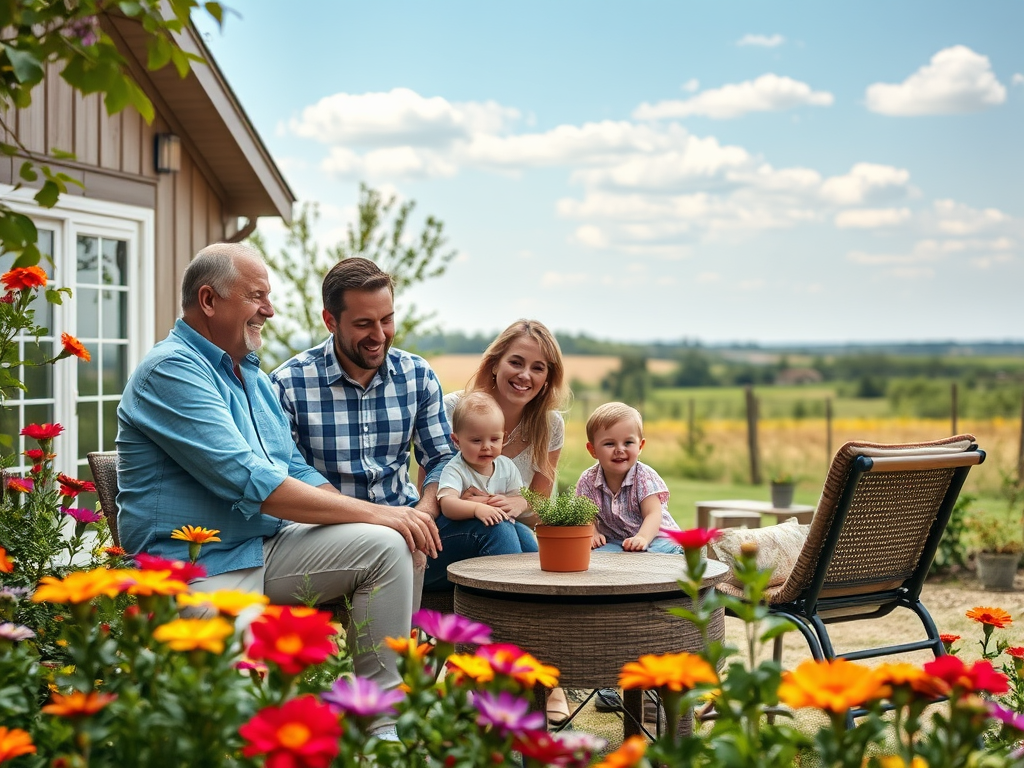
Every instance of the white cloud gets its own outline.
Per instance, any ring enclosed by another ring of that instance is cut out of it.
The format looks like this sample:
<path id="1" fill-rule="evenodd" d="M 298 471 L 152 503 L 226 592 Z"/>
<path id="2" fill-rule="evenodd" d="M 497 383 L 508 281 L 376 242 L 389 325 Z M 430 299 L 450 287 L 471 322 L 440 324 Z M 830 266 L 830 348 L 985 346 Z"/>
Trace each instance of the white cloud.
<path id="1" fill-rule="evenodd" d="M 1013 85 L 1024 85 L 1024 74 L 1020 73 L 1014 73 L 1012 77 L 1011 81 Z"/>
<path id="2" fill-rule="evenodd" d="M 330 174 L 339 178 L 356 179 L 364 177 L 379 179 L 441 177 L 454 176 L 459 168 L 442 154 L 409 146 L 400 146 L 378 149 L 362 154 L 358 154 L 347 148 L 335 146 L 330 149 L 328 157 L 323 160 L 321 167 Z"/>
<path id="3" fill-rule="evenodd" d="M 699 80 L 692 78 L 681 85 L 681 89 L 686 92 L 693 93 L 699 90 L 700 85 Z"/>
<path id="4" fill-rule="evenodd" d="M 835 216 L 835 225 L 841 229 L 857 228 L 868 229 L 897 226 L 910 219 L 911 211 L 907 208 L 885 208 L 881 209 L 853 209 L 842 211 Z"/>
<path id="5" fill-rule="evenodd" d="M 746 34 L 736 42 L 736 46 L 753 46 L 773 48 L 781 45 L 785 42 L 785 38 L 779 34 L 774 34 L 769 36 L 757 34 Z"/>
<path id="6" fill-rule="evenodd" d="M 983 110 L 1006 101 L 1006 89 L 995 77 L 988 58 L 961 44 L 937 52 L 931 59 L 930 64 L 923 66 L 900 84 L 874 83 L 866 89 L 866 105 L 869 110 L 886 115 L 907 116 L 966 113 Z"/>
<path id="7" fill-rule="evenodd" d="M 695 281 L 699 284 L 707 284 L 719 282 L 722 276 L 718 273 L 712 272 L 701 272 L 695 277 Z"/>
<path id="8" fill-rule="evenodd" d="M 297 135 L 326 143 L 365 147 L 403 145 L 419 147 L 443 147 L 477 132 L 499 132 L 521 117 L 518 110 L 505 107 L 493 101 L 482 102 L 454 103 L 440 97 L 424 97 L 408 88 L 396 88 L 390 91 L 359 94 L 338 93 L 324 98 L 303 110 L 300 119 L 290 119 L 288 128 Z"/>
<path id="9" fill-rule="evenodd" d="M 949 199 L 935 200 L 933 205 L 938 230 L 948 235 L 967 235 L 979 232 L 1009 221 L 1010 217 L 997 209 L 991 208 L 979 210 L 966 205 Z"/>
<path id="10" fill-rule="evenodd" d="M 540 281 L 543 288 L 560 288 L 580 286 L 590 283 L 593 279 L 591 275 L 586 273 L 561 273 L 549 271 L 543 274 Z"/>
<path id="11" fill-rule="evenodd" d="M 873 200 L 888 199 L 906 196 L 909 192 L 909 172 L 905 169 L 899 169 L 892 166 L 868 163 L 856 163 L 848 174 L 828 178 L 822 185 L 821 194 L 824 199 L 840 205 L 860 205 Z"/>
<path id="12" fill-rule="evenodd" d="M 576 241 L 584 245 L 594 248 L 606 248 L 608 245 L 608 240 L 605 234 L 599 227 L 592 225 L 584 225 L 577 228 L 574 234 Z"/>
<path id="13" fill-rule="evenodd" d="M 815 91 L 807 84 L 788 77 L 767 73 L 753 80 L 706 90 L 689 99 L 681 100 L 666 100 L 651 104 L 645 102 L 634 110 L 633 117 L 639 120 L 651 120 L 680 118 L 696 115 L 719 119 L 733 119 L 751 112 L 778 111 L 805 105 L 830 106 L 834 101 L 833 94 L 823 91 Z"/>
<path id="14" fill-rule="evenodd" d="M 919 275 L 924 271 L 934 276 L 934 267 L 930 266 L 950 259 L 964 261 L 978 268 L 989 268 L 996 264 L 1013 261 L 1016 242 L 1009 238 L 1003 237 L 992 239 L 940 239 L 930 238 L 917 241 L 908 253 L 868 253 L 857 250 L 847 253 L 847 260 L 861 265 L 885 268 L 885 273 L 900 277 L 910 277 Z"/>

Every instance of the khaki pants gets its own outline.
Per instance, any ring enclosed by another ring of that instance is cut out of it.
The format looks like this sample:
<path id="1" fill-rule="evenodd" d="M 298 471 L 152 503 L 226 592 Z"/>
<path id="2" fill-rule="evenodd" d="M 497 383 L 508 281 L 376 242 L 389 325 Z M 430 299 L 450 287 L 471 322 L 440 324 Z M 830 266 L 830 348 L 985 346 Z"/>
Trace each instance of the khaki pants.
<path id="1" fill-rule="evenodd" d="M 353 652 L 356 675 L 373 680 L 384 689 L 395 688 L 400 682 L 395 655 L 384 643 L 384 637 L 408 637 L 414 602 L 418 606 L 424 574 L 419 570 L 414 573 L 412 556 L 403 537 L 397 532 L 384 526 L 357 523 L 319 526 L 290 523 L 264 542 L 264 567 L 240 570 L 193 581 L 189 587 L 195 591 L 234 589 L 267 594 L 272 604 L 291 605 L 300 604 L 304 589 L 316 594 L 320 603 L 349 599 L 352 605 L 348 638 Z"/>

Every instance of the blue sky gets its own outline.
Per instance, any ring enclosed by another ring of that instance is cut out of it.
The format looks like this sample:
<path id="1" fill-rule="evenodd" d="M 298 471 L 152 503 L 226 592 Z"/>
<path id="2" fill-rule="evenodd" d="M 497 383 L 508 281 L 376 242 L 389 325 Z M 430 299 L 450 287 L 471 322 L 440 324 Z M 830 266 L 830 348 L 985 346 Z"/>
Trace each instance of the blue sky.
<path id="1" fill-rule="evenodd" d="M 625 341 L 672 340 L 786 342 L 1024 338 L 1024 4 L 1017 2 L 486 2 L 278 2 L 247 0 L 219 31 L 201 24 L 214 56 L 301 201 L 320 202 L 319 239 L 337 242 L 353 214 L 359 180 L 417 201 L 417 212 L 441 218 L 458 256 L 444 277 L 420 287 L 409 298 L 447 330 L 494 332 L 521 316 L 539 319 L 554 329 Z M 260 226 L 273 242 L 281 228 L 268 220 Z"/>

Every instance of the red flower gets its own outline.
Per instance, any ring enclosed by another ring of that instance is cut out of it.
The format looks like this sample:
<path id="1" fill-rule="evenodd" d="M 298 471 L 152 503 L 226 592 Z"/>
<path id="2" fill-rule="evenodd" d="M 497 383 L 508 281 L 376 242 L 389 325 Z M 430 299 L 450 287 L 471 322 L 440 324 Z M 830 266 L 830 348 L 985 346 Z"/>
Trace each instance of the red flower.
<path id="1" fill-rule="evenodd" d="M 63 425 L 46 423 L 41 425 L 37 424 L 31 424 L 23 428 L 19 434 L 39 441 L 52 439 L 60 435 L 64 430 Z"/>
<path id="2" fill-rule="evenodd" d="M 239 729 L 239 733 L 249 743 L 241 750 L 247 758 L 266 753 L 265 768 L 327 768 L 338 753 L 338 741 L 342 732 L 337 716 L 326 706 L 310 695 L 304 695 L 286 702 L 280 707 L 267 707 L 261 710 L 248 722 Z"/>
<path id="3" fill-rule="evenodd" d="M 57 480 L 61 487 L 61 495 L 68 496 L 74 496 L 82 492 L 95 493 L 96 489 L 93 482 L 72 478 L 62 473 L 58 473 Z"/>
<path id="4" fill-rule="evenodd" d="M 976 661 L 971 667 L 967 667 L 959 657 L 946 655 L 927 663 L 922 667 L 926 672 L 943 683 L 950 690 L 957 688 L 966 693 L 985 691 L 994 694 L 1003 694 L 1009 690 L 1007 676 L 995 671 L 989 661 L 983 660 Z"/>
<path id="5" fill-rule="evenodd" d="M 542 764 L 562 765 L 566 761 L 573 757 L 575 750 L 564 744 L 555 736 L 543 730 L 526 730 L 517 736 L 513 742 L 512 749 L 519 751 L 523 756 L 537 761 Z"/>
<path id="6" fill-rule="evenodd" d="M 939 636 L 940 641 L 944 644 L 948 645 L 956 642 L 961 639 L 961 636 L 955 634 L 943 633 Z"/>
<path id="7" fill-rule="evenodd" d="M 34 488 L 34 481 L 30 478 L 23 478 L 13 477 L 8 479 L 6 486 L 7 490 L 16 493 L 30 493 Z"/>
<path id="8" fill-rule="evenodd" d="M 308 666 L 321 663 L 337 650 L 332 637 L 338 632 L 330 623 L 333 617 L 330 613 L 301 607 L 270 606 L 251 625 L 253 640 L 247 651 L 247 655 L 254 660 L 274 661 L 286 674 L 294 675 L 300 673 Z"/>
<path id="9" fill-rule="evenodd" d="M 68 354 L 79 358 L 87 362 L 91 361 L 91 356 L 89 352 L 81 342 L 75 337 L 67 333 L 62 333 L 61 338 L 61 342 L 64 352 Z"/>
<path id="10" fill-rule="evenodd" d="M 40 449 L 30 449 L 23 451 L 23 455 L 30 459 L 35 464 L 39 464 L 45 459 L 52 459 L 56 457 L 56 454 L 46 453 Z"/>
<path id="11" fill-rule="evenodd" d="M 171 560 L 143 553 L 134 555 L 135 562 L 140 570 L 165 571 L 170 571 L 171 578 L 187 583 L 198 578 L 206 577 L 206 569 L 202 566 L 184 561 Z"/>
<path id="12" fill-rule="evenodd" d="M 683 531 L 678 531 L 665 529 L 661 529 L 660 534 L 670 538 L 685 550 L 700 549 L 719 537 L 720 533 L 719 529 L 706 529 L 696 528 Z"/>
<path id="13" fill-rule="evenodd" d="M 47 276 L 44 270 L 37 266 L 32 266 L 21 268 L 15 268 L 3 274 L 0 279 L 8 291 L 29 289 L 37 287 L 44 287 L 47 283 Z"/>
<path id="14" fill-rule="evenodd" d="M 1005 653 L 1010 656 L 1014 658 L 1020 659 L 1024 659 L 1024 647 L 1020 646 L 1014 647 L 1009 647 L 1005 649 Z"/>

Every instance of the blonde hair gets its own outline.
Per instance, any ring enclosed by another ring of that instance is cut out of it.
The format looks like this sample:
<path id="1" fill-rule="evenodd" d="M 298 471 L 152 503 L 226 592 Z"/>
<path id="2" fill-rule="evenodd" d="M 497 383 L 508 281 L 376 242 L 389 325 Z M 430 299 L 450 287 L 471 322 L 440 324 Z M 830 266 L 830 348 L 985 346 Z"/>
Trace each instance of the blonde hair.
<path id="1" fill-rule="evenodd" d="M 551 430 L 548 413 L 562 408 L 567 398 L 567 390 L 564 379 L 564 364 L 559 344 L 548 328 L 538 321 L 521 319 L 508 326 L 486 349 L 477 370 L 467 386 L 467 392 L 493 390 L 495 386 L 493 369 L 515 341 L 527 336 L 537 342 L 548 366 L 547 379 L 539 394 L 525 405 L 519 433 L 523 440 L 530 444 L 531 460 L 541 473 L 553 481 L 555 476 L 555 466 L 550 460 L 548 447 L 550 442 Z"/>
<path id="2" fill-rule="evenodd" d="M 503 414 L 496 400 L 489 393 L 478 391 L 467 394 L 460 398 L 453 411 L 451 422 L 453 432 L 459 432 L 462 425 L 466 418 L 473 415 L 495 414 L 503 422 Z"/>
<path id="3" fill-rule="evenodd" d="M 607 429 L 619 422 L 628 419 L 634 420 L 639 430 L 639 437 L 643 439 L 643 424 L 641 414 L 634 408 L 624 403 L 618 402 L 610 402 L 597 407 L 589 418 L 586 425 L 587 442 L 594 443 L 594 437 L 599 431 Z"/>

